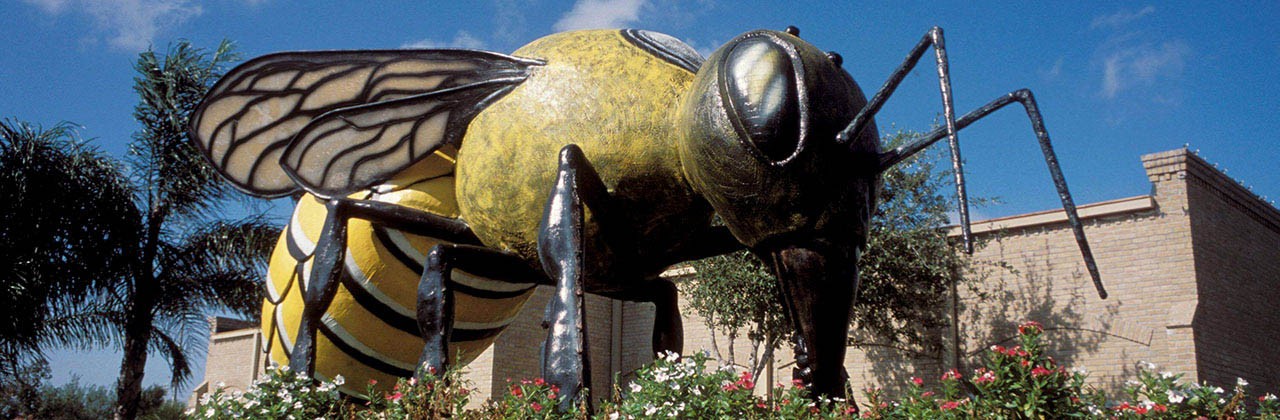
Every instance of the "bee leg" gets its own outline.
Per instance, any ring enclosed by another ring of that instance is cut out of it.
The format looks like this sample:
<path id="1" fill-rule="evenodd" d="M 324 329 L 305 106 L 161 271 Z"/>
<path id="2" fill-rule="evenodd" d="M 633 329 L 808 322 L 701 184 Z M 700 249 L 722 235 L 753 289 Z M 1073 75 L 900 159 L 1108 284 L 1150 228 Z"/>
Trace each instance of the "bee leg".
<path id="1" fill-rule="evenodd" d="M 312 270 L 309 280 L 302 291 L 304 302 L 299 329 L 290 356 L 290 368 L 296 372 L 302 373 L 314 378 L 316 335 L 321 319 L 336 294 L 339 278 L 344 267 L 347 232 L 347 217 L 344 206 L 337 200 L 330 200 L 326 202 L 327 213 L 320 237 L 313 255 Z"/>
<path id="2" fill-rule="evenodd" d="M 453 331 L 454 302 L 453 297 L 453 270 L 459 269 L 481 277 L 500 281 L 511 280 L 520 284 L 527 284 L 530 290 L 538 284 L 550 284 L 549 280 L 540 272 L 529 267 L 518 257 L 512 254 L 476 246 L 453 244 L 438 244 L 428 253 L 417 293 L 417 319 L 420 333 L 425 343 L 419 362 L 418 378 L 423 379 L 427 375 L 440 375 L 448 369 L 448 343 Z"/>
<path id="3" fill-rule="evenodd" d="M 557 177 L 544 211 L 544 218 L 539 228 L 538 246 L 539 256 L 544 271 L 557 282 L 555 296 L 549 304 L 545 324 L 549 329 L 543 352 L 542 368 L 544 377 L 562 390 L 563 396 L 559 404 L 561 410 L 567 409 L 583 398 L 590 409 L 590 397 L 583 388 L 590 377 L 587 349 L 584 291 L 586 252 L 584 245 L 584 204 L 590 205 L 594 215 L 609 216 L 603 207 L 607 193 L 598 176 L 577 145 L 567 145 L 560 151 Z"/>

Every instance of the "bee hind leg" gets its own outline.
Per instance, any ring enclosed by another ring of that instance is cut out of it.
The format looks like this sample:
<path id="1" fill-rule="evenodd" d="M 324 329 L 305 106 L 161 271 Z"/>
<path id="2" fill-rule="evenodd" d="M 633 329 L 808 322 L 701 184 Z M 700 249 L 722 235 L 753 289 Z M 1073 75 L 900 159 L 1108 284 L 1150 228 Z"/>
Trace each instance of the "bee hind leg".
<path id="1" fill-rule="evenodd" d="M 425 343 L 419 362 L 416 374 L 422 380 L 428 375 L 440 375 L 448 369 L 448 342 L 453 333 L 454 289 L 459 285 L 452 280 L 454 270 L 461 270 L 479 277 L 501 281 L 510 280 L 523 284 L 530 279 L 535 279 L 536 283 L 527 283 L 530 290 L 538 284 L 552 284 L 543 274 L 529 267 L 518 257 L 513 254 L 472 245 L 452 244 L 438 244 L 428 253 L 417 293 L 417 318 L 419 331 Z"/>

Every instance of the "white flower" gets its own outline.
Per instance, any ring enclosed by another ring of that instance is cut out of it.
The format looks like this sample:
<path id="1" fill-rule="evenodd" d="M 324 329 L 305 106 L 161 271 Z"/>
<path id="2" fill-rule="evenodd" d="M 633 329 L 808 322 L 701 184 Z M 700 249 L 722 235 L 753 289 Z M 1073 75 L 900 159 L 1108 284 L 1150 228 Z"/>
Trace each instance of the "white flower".
<path id="1" fill-rule="evenodd" d="M 332 382 L 333 382 L 334 385 L 342 386 L 345 382 L 345 380 L 343 376 L 339 374 L 340 375 L 336 375 Z"/>
<path id="2" fill-rule="evenodd" d="M 226 386 L 225 382 L 221 381 L 220 381 L 215 384 L 216 389 L 217 388 L 225 388 Z"/>
<path id="3" fill-rule="evenodd" d="M 1245 379 L 1237 377 L 1237 382 L 1236 382 L 1238 387 L 1244 387 L 1248 385 L 1248 383 Z"/>
<path id="4" fill-rule="evenodd" d="M 1166 372 L 1161 372 L 1160 375 L 1162 379 L 1171 379 L 1175 377 L 1176 376 L 1175 374 L 1171 372 L 1165 371 Z"/>
<path id="5" fill-rule="evenodd" d="M 279 367 L 279 370 L 283 372 L 288 372 L 290 369 L 288 365 L 283 365 Z"/>
<path id="6" fill-rule="evenodd" d="M 1181 403 L 1185 398 L 1183 394 L 1179 392 L 1176 392 L 1172 390 L 1166 390 L 1166 394 L 1170 403 L 1175 403 L 1173 404 Z"/>
<path id="7" fill-rule="evenodd" d="M 208 408 L 205 413 L 205 416 L 208 417 L 213 417 L 216 412 L 214 408 Z"/>
<path id="8" fill-rule="evenodd" d="M 1277 399 L 1277 396 L 1273 394 L 1269 393 L 1264 396 L 1265 401 L 1266 400 L 1269 401 L 1273 401 Z"/>
<path id="9" fill-rule="evenodd" d="M 611 420 L 618 420 L 620 417 L 619 413 L 615 411 L 615 412 L 610 413 L 609 417 L 607 417 Z"/>
<path id="10" fill-rule="evenodd" d="M 678 382 L 677 383 L 673 383 L 670 385 L 671 389 L 676 391 L 680 390 L 680 386 Z"/>
<path id="11" fill-rule="evenodd" d="M 638 384 L 634 382 L 630 383 L 629 388 L 632 392 L 640 392 L 642 389 L 641 385 Z"/>
<path id="12" fill-rule="evenodd" d="M 694 387 L 692 388 L 691 389 L 691 393 L 695 396 L 701 396 L 702 394 L 699 387 Z"/>
<path id="13" fill-rule="evenodd" d="M 1221 394 L 1225 391 L 1220 387 L 1214 387 L 1216 388 L 1212 391 L 1215 393 Z"/>
<path id="14" fill-rule="evenodd" d="M 293 404 L 293 408 L 298 410 L 302 409 L 303 405 L 301 401 L 298 401 Z"/>
<path id="15" fill-rule="evenodd" d="M 1139 367 L 1145 370 L 1149 371 L 1153 371 L 1157 368 L 1156 365 L 1150 362 L 1144 361 L 1139 361 L 1138 363 Z"/>
<path id="16" fill-rule="evenodd" d="M 645 405 L 645 415 L 647 416 L 651 416 L 658 412 L 658 408 L 651 403 Z"/>
<path id="17" fill-rule="evenodd" d="M 1135 380 L 1128 380 L 1125 382 L 1126 386 L 1133 387 L 1135 387 L 1141 385 L 1141 383 Z"/>

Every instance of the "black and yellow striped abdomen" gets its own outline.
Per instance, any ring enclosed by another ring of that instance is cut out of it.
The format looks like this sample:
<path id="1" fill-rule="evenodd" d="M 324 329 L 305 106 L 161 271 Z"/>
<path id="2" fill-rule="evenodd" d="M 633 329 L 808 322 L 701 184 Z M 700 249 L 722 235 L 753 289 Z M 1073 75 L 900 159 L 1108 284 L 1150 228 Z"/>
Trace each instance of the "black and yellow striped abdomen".
<path id="1" fill-rule="evenodd" d="M 415 309 L 416 291 L 427 252 L 440 241 L 433 238 L 412 235 L 353 218 L 348 223 L 347 254 L 340 286 L 318 330 L 315 372 L 320 379 L 342 375 L 346 381 L 343 392 L 359 396 L 370 379 L 389 387 L 397 378 L 411 376 L 423 347 L 416 322 Z M 303 308 L 301 290 L 311 273 L 311 256 L 326 215 L 326 208 L 311 196 L 304 196 L 299 202 L 273 253 L 267 281 L 267 295 L 263 310 L 263 330 L 269 343 L 270 359 L 286 366 Z M 497 334 L 512 320 L 532 293 L 534 279 L 512 279 L 502 282 L 472 276 L 454 269 L 455 317 L 449 352 L 451 361 L 459 365 L 466 364 L 491 345 Z M 351 197 L 392 203 L 456 218 L 452 150 L 439 152 L 371 191 L 359 193 Z"/>

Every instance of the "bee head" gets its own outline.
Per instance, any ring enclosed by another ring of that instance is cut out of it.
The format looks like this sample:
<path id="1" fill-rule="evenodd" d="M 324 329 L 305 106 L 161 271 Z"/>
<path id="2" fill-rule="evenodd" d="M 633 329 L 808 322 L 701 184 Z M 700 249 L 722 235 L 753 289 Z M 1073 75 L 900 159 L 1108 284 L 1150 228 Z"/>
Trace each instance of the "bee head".
<path id="1" fill-rule="evenodd" d="M 823 230 L 836 230 L 833 234 L 865 237 L 865 226 L 870 214 L 840 214 L 863 206 L 850 201 L 874 203 L 876 178 L 873 173 L 860 170 L 869 167 L 865 159 L 878 151 L 878 134 L 873 123 L 860 138 L 846 145 L 836 145 L 835 136 L 867 102 L 854 80 L 842 69 L 839 55 L 825 53 L 797 36 L 791 28 L 786 32 L 759 30 L 742 34 L 715 51 L 702 66 L 679 112 L 683 133 L 679 149 L 684 171 L 692 186 L 709 201 L 741 243 L 753 247 L 774 237 Z"/>
<path id="2" fill-rule="evenodd" d="M 681 163 L 691 186 L 712 205 L 734 236 L 773 269 L 786 298 L 785 306 L 796 325 L 797 349 L 808 362 L 797 373 L 814 395 L 843 396 L 842 368 L 851 309 L 858 284 L 856 264 L 865 242 L 878 184 L 878 134 L 873 124 L 848 143 L 837 143 L 836 136 L 867 103 L 861 91 L 842 67 L 838 55 L 828 55 L 796 36 L 798 31 L 761 31 L 742 34 L 714 52 L 700 69 L 680 111 L 682 135 L 679 147 Z"/>

